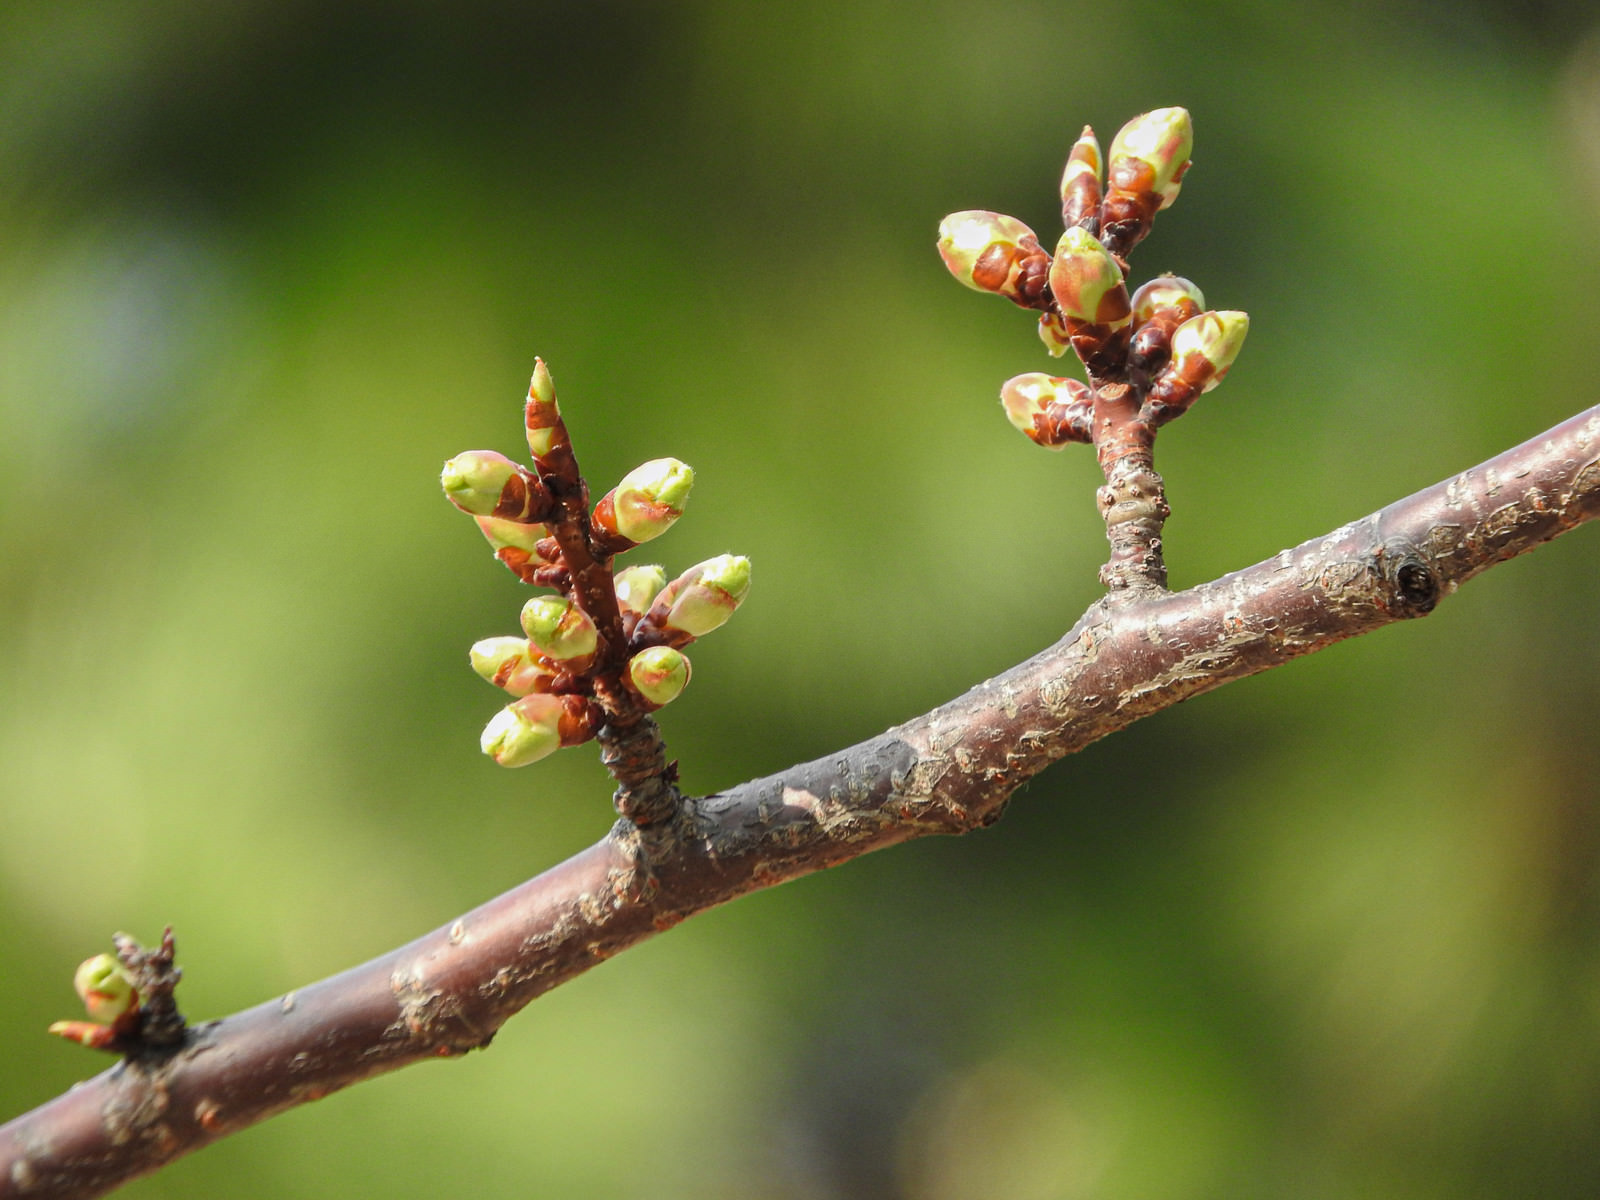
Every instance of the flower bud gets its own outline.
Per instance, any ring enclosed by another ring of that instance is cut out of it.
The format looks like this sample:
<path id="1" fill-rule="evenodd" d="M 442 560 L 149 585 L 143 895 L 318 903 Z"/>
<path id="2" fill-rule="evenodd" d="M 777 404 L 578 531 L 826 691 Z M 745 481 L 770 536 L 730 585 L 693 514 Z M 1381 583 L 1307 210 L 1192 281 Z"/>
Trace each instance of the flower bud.
<path id="1" fill-rule="evenodd" d="M 1157 277 L 1145 283 L 1131 297 L 1132 316 L 1136 328 L 1151 320 L 1158 310 L 1175 310 L 1180 323 L 1200 313 L 1205 307 L 1204 298 L 1199 288 L 1189 280 L 1169 273 Z"/>
<path id="2" fill-rule="evenodd" d="M 530 642 L 543 654 L 558 662 L 572 664 L 593 654 L 597 648 L 598 635 L 596 627 L 588 615 L 572 600 L 555 596 L 540 596 L 528 601 L 521 611 L 521 622 Z"/>
<path id="3" fill-rule="evenodd" d="M 1169 362 L 1172 335 L 1181 323 L 1199 314 L 1204 309 L 1204 300 L 1198 288 L 1188 280 L 1169 274 L 1147 282 L 1131 298 L 1135 333 L 1129 346 L 1128 363 L 1135 380 L 1142 385 Z"/>
<path id="4" fill-rule="evenodd" d="M 470 647 L 469 656 L 472 668 L 484 679 L 518 698 L 540 690 L 552 676 L 551 668 L 531 652 L 529 643 L 525 638 L 509 637 L 496 637 L 481 640 Z"/>
<path id="5" fill-rule="evenodd" d="M 1042 307 L 1050 260 L 1031 228 L 1015 218 L 984 210 L 970 210 L 948 215 L 939 226 L 938 250 L 954 278 L 975 290 L 999 294 L 1026 308 Z"/>
<path id="6" fill-rule="evenodd" d="M 487 516 L 528 523 L 543 521 L 550 515 L 551 503 L 547 490 L 537 476 L 494 451 L 467 451 L 446 462 L 441 474 L 441 484 L 448 499 L 463 511 L 476 516 Z"/>
<path id="7" fill-rule="evenodd" d="M 1235 311 L 1203 312 L 1178 326 L 1171 339 L 1171 359 L 1155 378 L 1146 396 L 1146 407 L 1153 423 L 1159 426 L 1183 414 L 1200 395 L 1216 386 L 1231 368 L 1248 330 L 1248 314 Z"/>
<path id="8" fill-rule="evenodd" d="M 628 663 L 628 677 L 633 687 L 646 702 L 655 707 L 661 707 L 675 699 L 682 693 L 690 678 L 690 662 L 680 651 L 666 646 L 654 646 L 641 651 L 633 656 Z"/>
<path id="9" fill-rule="evenodd" d="M 657 597 L 649 615 L 652 623 L 694 637 L 703 636 L 724 624 L 747 595 L 750 586 L 751 566 L 748 558 L 742 556 L 722 555 L 696 565 L 675 580 Z"/>
<path id="10" fill-rule="evenodd" d="M 1067 229 L 1060 240 L 1050 270 L 1050 285 L 1059 306 L 1067 317 L 1089 324 L 1117 329 L 1128 324 L 1132 312 L 1121 269 L 1112 256 L 1094 235 L 1077 226 Z"/>
<path id="11" fill-rule="evenodd" d="M 537 357 L 525 407 L 525 423 L 528 445 L 536 462 L 550 453 L 557 437 L 561 419 L 552 378 L 544 361 Z"/>
<path id="12" fill-rule="evenodd" d="M 485 727 L 480 739 L 481 749 L 500 766 L 515 767 L 527 765 L 549 756 L 558 748 L 580 744 L 594 736 L 595 716 L 582 696 L 535 693 L 519 699 L 496 714 Z"/>
<path id="13" fill-rule="evenodd" d="M 1193 139 L 1192 123 L 1186 109 L 1162 108 L 1136 118 L 1123 127 L 1113 142 L 1109 157 L 1100 233 L 1112 251 L 1124 256 L 1148 234 L 1155 214 L 1176 200 L 1183 177 L 1188 168 Z"/>
<path id="14" fill-rule="evenodd" d="M 139 997 L 131 979 L 117 957 L 103 952 L 86 960 L 78 968 L 74 977 L 74 987 L 84 1004 L 87 1014 L 93 1021 L 108 1025 L 113 1024 L 121 1017 L 136 1010 L 139 1005 Z"/>
<path id="15" fill-rule="evenodd" d="M 1041 446 L 1058 451 L 1073 441 L 1088 443 L 1092 440 L 1092 389 L 1077 380 L 1050 376 L 1037 372 L 1016 376 L 1001 386 L 1001 401 L 1008 419 L 1015 427 Z"/>
<path id="16" fill-rule="evenodd" d="M 640 617 L 648 612 L 655 599 L 667 583 L 664 569 L 659 564 L 629 566 L 615 575 L 615 589 L 620 612 Z"/>
<path id="17" fill-rule="evenodd" d="M 660 536 L 681 516 L 687 503 L 694 480 L 694 471 L 680 460 L 668 457 L 649 461 L 629 472 L 607 497 L 612 502 L 610 529 L 634 543 L 641 543 Z"/>
<path id="18" fill-rule="evenodd" d="M 1102 159 L 1100 146 L 1091 127 L 1086 125 L 1069 155 L 1061 180 L 1060 189 L 1064 227 L 1081 226 L 1096 234 L 1102 193 Z"/>
<path id="19" fill-rule="evenodd" d="M 1183 174 L 1189 165 L 1193 144 L 1193 129 L 1190 114 L 1182 107 L 1167 107 L 1143 114 L 1126 123 L 1113 140 L 1109 156 L 1108 187 L 1134 193 L 1154 193 L 1161 197 L 1160 209 L 1169 206 L 1176 197 Z"/>
<path id="20" fill-rule="evenodd" d="M 560 748 L 559 721 L 562 711 L 559 697 L 543 694 L 526 696 L 497 713 L 484 728 L 480 740 L 481 750 L 502 767 L 518 767 L 528 765 L 550 755 Z"/>
<path id="21" fill-rule="evenodd" d="M 1182 323 L 1173 334 L 1172 344 L 1173 368 L 1187 379 L 1200 384 L 1202 391 L 1210 391 L 1220 383 L 1230 370 L 1241 348 L 1249 327 L 1249 316 L 1241 311 L 1223 310 L 1203 313 Z M 1203 370 L 1204 378 L 1196 378 Z"/>

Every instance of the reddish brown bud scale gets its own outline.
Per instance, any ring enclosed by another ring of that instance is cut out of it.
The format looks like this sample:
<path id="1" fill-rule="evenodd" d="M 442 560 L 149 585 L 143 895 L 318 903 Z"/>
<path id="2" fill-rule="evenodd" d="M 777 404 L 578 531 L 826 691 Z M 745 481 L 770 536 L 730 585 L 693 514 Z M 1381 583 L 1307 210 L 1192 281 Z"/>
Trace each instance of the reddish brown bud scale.
<path id="1" fill-rule="evenodd" d="M 489 515 L 496 518 L 524 523 L 542 523 L 553 515 L 553 506 L 549 493 L 540 479 L 532 473 L 519 466 L 505 482 L 499 500 Z"/>
<path id="2" fill-rule="evenodd" d="M 1125 324 L 1115 328 L 1104 325 L 1089 323 L 1068 318 L 1066 322 L 1072 347 L 1090 375 L 1098 380 L 1119 380 L 1125 376 L 1127 367 L 1127 355 L 1132 326 Z"/>
<path id="3" fill-rule="evenodd" d="M 581 695 L 566 695 L 561 697 L 562 711 L 557 723 L 557 731 L 562 747 L 576 746 L 591 740 L 604 722 L 603 716 L 592 701 Z"/>

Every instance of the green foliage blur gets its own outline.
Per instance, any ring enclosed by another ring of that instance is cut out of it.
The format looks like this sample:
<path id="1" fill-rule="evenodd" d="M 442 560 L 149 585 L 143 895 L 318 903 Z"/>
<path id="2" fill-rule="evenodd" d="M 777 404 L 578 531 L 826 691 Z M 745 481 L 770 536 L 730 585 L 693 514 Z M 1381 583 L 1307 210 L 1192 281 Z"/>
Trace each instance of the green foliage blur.
<path id="1" fill-rule="evenodd" d="M 724 550 L 755 560 L 751 602 L 694 652 L 695 681 L 662 722 L 688 788 L 706 792 L 840 747 L 924 710 L 1055 640 L 1095 596 L 1104 547 L 1088 451 L 1042 452 L 1011 430 L 994 399 L 1002 379 L 1048 366 L 1027 314 L 954 284 L 932 246 L 945 212 L 987 206 L 1057 237 L 1056 175 L 1084 121 L 1108 138 L 1136 112 L 1183 103 L 1196 117 L 1195 169 L 1134 260 L 1136 281 L 1170 268 L 1254 322 L 1229 382 L 1161 436 L 1175 587 L 1249 564 L 1467 467 L 1593 403 L 1600 194 L 1600 26 L 1587 4 L 1076 3 L 405 2 L 10 0 L 0 24 L 0 1118 L 26 1110 L 106 1063 L 43 1032 L 76 1012 L 72 969 L 122 928 L 148 941 L 177 926 L 186 1013 L 201 1020 L 264 1000 L 413 938 L 596 839 L 610 824 L 609 785 L 590 747 L 511 773 L 479 755 L 476 734 L 500 703 L 465 663 L 473 639 L 513 631 L 525 591 L 437 491 L 438 464 L 462 448 L 520 449 L 520 403 L 536 353 L 550 361 L 585 469 L 599 491 L 643 459 L 675 454 L 699 473 L 689 515 L 648 554 L 675 571 Z M 126 1189 L 128 1197 L 552 1197 L 744 1200 L 1592 1196 L 1600 1170 L 1600 532 L 1586 528 L 1473 584 L 1435 613 L 1166 712 L 1047 772 L 992 831 L 903 847 L 707 914 L 553 993 L 506 1026 L 489 1052 L 388 1076 L 271 1121 Z"/>

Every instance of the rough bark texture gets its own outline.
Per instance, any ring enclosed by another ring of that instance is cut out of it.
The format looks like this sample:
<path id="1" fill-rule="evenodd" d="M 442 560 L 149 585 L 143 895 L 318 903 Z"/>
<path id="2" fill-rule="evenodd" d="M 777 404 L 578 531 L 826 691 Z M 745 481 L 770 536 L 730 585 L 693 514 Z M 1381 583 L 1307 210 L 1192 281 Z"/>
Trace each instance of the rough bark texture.
<path id="1" fill-rule="evenodd" d="M 244 1012 L 192 1028 L 178 1050 L 128 1060 L 0 1129 L 0 1197 L 94 1196 L 286 1108 L 407 1063 L 484 1046 L 507 1018 L 541 994 L 628 946 L 716 904 L 926 833 L 962 833 L 998 819 L 1011 792 L 1044 766 L 1152 712 L 1389 622 L 1424 615 L 1470 577 L 1600 515 L 1600 409 L 1596 407 L 1489 462 L 1262 563 L 1181 593 L 1147 592 L 1134 602 L 1098 603 L 1055 646 L 929 713 L 837 754 L 706 797 L 686 800 L 672 820 L 641 829 L 623 820 L 601 842 L 445 927 L 381 958 Z"/>

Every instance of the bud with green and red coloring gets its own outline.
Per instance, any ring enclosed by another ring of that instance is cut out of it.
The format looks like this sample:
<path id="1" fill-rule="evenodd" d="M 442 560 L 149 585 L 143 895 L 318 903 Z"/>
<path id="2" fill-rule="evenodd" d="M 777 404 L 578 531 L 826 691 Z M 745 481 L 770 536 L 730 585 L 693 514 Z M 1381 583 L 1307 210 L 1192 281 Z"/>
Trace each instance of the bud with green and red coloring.
<path id="1" fill-rule="evenodd" d="M 1065 317 L 1059 311 L 1045 311 L 1040 314 L 1038 321 L 1038 335 L 1051 357 L 1062 357 L 1071 346 L 1070 334 Z"/>
<path id="2" fill-rule="evenodd" d="M 1060 191 L 1062 202 L 1063 226 L 1068 227 L 1081 226 L 1091 233 L 1097 233 L 1102 195 L 1102 158 L 1100 146 L 1091 127 L 1086 125 L 1069 155 L 1061 180 Z"/>
<path id="3" fill-rule="evenodd" d="M 503 767 L 521 767 L 543 759 L 562 747 L 580 744 L 595 736 L 595 716 L 585 697 L 572 695 L 560 696 L 537 692 L 522 698 L 498 712 L 484 728 L 479 742 L 483 752 Z"/>
<path id="4" fill-rule="evenodd" d="M 681 516 L 687 504 L 694 480 L 694 471 L 677 459 L 668 457 L 649 461 L 632 470 L 595 506 L 594 525 L 635 545 L 651 540 L 666 532 Z"/>
<path id="5" fill-rule="evenodd" d="M 628 679 L 634 691 L 652 708 L 659 708 L 676 699 L 686 687 L 690 677 L 690 662 L 679 650 L 666 646 L 648 647 L 634 655 L 628 662 Z"/>
<path id="6" fill-rule="evenodd" d="M 537 650 L 553 660 L 580 670 L 578 662 L 594 654 L 598 641 L 598 632 L 591 618 L 570 598 L 542 595 L 527 602 L 521 611 L 521 622 L 529 640 Z"/>
<path id="7" fill-rule="evenodd" d="M 1149 231 L 1154 214 L 1174 202 L 1188 167 L 1193 144 L 1193 127 L 1188 111 L 1180 107 L 1169 107 L 1148 112 L 1128 122 L 1118 133 L 1109 151 L 1101 231 L 1112 251 L 1125 256 Z"/>
<path id="8" fill-rule="evenodd" d="M 1125 357 L 1130 331 L 1131 315 L 1130 302 L 1120 265 L 1095 236 L 1079 226 L 1068 229 L 1059 242 L 1050 273 L 1051 289 L 1065 318 L 1070 344 L 1093 377 L 1112 380 L 1125 372 Z"/>
<path id="9" fill-rule="evenodd" d="M 1240 310 L 1206 311 L 1181 324 L 1173 334 L 1171 341 L 1171 360 L 1155 379 L 1147 395 L 1146 405 L 1154 422 L 1159 426 L 1181 414 L 1202 394 L 1215 388 L 1227 374 L 1237 357 L 1249 328 L 1249 316 Z"/>
<path id="10" fill-rule="evenodd" d="M 636 619 L 645 615 L 667 582 L 664 569 L 659 564 L 631 566 L 615 574 L 614 583 L 620 612 L 625 616 L 631 615 Z"/>
<path id="11" fill-rule="evenodd" d="M 475 516 L 488 516 L 516 522 L 537 523 L 548 519 L 552 511 L 551 500 L 545 487 L 536 475 L 495 451 L 466 451 L 448 461 L 441 472 L 441 484 L 448 499 L 461 510 Z"/>
<path id="12" fill-rule="evenodd" d="M 1165 274 L 1142 285 L 1131 298 L 1134 333 L 1129 349 L 1129 367 L 1139 377 L 1147 379 L 1161 369 L 1169 359 L 1171 339 L 1178 325 L 1203 312 L 1205 302 L 1199 288 L 1189 280 L 1170 274 Z"/>
<path id="13" fill-rule="evenodd" d="M 552 377 L 542 358 L 537 358 L 525 407 L 525 423 L 528 445 L 536 463 L 548 456 L 556 445 L 565 438 Z"/>
<path id="14" fill-rule="evenodd" d="M 1039 309 L 1048 303 L 1046 291 L 1050 259 L 1031 228 L 1015 218 L 984 210 L 969 210 L 948 215 L 939 226 L 938 250 L 945 264 L 958 281 L 975 290 L 1001 295 L 1024 308 Z"/>
<path id="15" fill-rule="evenodd" d="M 469 659 L 474 670 L 483 679 L 517 697 L 548 689 L 553 672 L 548 662 L 543 660 L 525 638 L 507 636 L 484 639 L 474 644 L 469 651 Z"/>
<path id="16" fill-rule="evenodd" d="M 1069 318 L 1089 324 L 1116 328 L 1127 325 L 1131 317 L 1130 303 L 1122 272 L 1116 261 L 1095 236 L 1082 227 L 1068 228 L 1059 241 L 1050 270 L 1050 286 L 1061 311 Z"/>
<path id="17" fill-rule="evenodd" d="M 751 564 L 745 556 L 722 555 L 696 565 L 667 585 L 656 599 L 646 619 L 648 624 L 669 634 L 678 634 L 690 639 L 703 636 L 724 624 L 748 594 L 751 576 Z"/>
<path id="18" fill-rule="evenodd" d="M 106 952 L 85 960 L 75 972 L 74 987 L 84 1004 L 86 1012 L 92 1021 L 110 1026 L 138 1009 L 140 1000 L 132 980 L 116 957 Z"/>
<path id="19" fill-rule="evenodd" d="M 1055 377 L 1035 372 L 1014 377 L 1001 386 L 1001 401 L 1008 419 L 1012 425 L 1036 443 L 1049 449 L 1059 450 L 1071 442 L 1092 442 L 1093 414 L 1093 392 L 1088 386 L 1074 379 Z"/>

